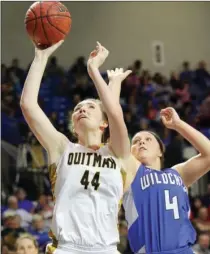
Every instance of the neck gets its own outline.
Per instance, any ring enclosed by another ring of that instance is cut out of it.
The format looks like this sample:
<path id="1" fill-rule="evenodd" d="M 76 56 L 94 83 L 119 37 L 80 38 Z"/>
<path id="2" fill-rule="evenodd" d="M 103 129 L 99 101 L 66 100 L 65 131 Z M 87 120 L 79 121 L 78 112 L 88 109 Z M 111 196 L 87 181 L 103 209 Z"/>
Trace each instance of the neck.
<path id="1" fill-rule="evenodd" d="M 100 148 L 101 142 L 101 137 L 102 139 L 101 133 L 94 131 L 93 132 L 89 131 L 87 132 L 89 133 L 84 133 L 83 131 L 83 135 L 79 136 L 79 142 L 78 142 L 79 144 L 92 149 L 94 150 L 98 150 Z"/>
<path id="2" fill-rule="evenodd" d="M 152 169 L 159 170 L 161 170 L 161 163 L 159 159 L 151 163 L 146 164 L 146 166 Z"/>

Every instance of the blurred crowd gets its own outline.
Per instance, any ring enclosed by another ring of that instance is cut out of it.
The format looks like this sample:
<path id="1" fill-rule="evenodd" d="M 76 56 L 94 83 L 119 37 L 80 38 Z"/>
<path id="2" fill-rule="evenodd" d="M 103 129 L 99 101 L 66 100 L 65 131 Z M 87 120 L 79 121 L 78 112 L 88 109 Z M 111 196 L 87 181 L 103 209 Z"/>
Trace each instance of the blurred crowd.
<path id="1" fill-rule="evenodd" d="M 53 204 L 48 175 L 46 153 L 30 131 L 22 115 L 19 104 L 22 88 L 30 66 L 25 70 L 20 67 L 18 59 L 13 59 L 11 66 L 1 65 L 1 87 L 2 139 L 15 147 L 17 158 L 15 168 L 6 170 L 7 180 L 2 182 L 2 205 L 1 209 L 2 229 L 2 254 L 15 253 L 15 249 L 23 249 L 24 243 L 28 241 L 34 250 L 31 254 L 42 253 L 46 245 L 50 240 L 48 235 L 53 209 Z M 182 119 L 199 130 L 210 139 L 210 74 L 204 61 L 199 62 L 196 69 L 192 69 L 189 62 L 184 61 L 180 72 L 171 72 L 168 77 L 158 73 L 152 73 L 144 68 L 143 62 L 137 60 L 127 68 L 132 70 L 132 74 L 122 83 L 121 102 L 124 113 L 124 118 L 131 138 L 137 131 L 149 129 L 158 133 L 166 146 L 165 161 L 165 167 L 177 164 L 195 155 L 196 151 L 179 135 L 175 132 L 167 129 L 161 124 L 159 113 L 162 108 L 169 106 L 174 107 Z M 79 57 L 71 67 L 67 70 L 60 66 L 56 57 L 50 57 L 42 82 L 39 95 L 39 104 L 55 127 L 67 136 L 72 141 L 76 140 L 69 130 L 73 108 L 77 103 L 86 98 L 97 97 L 96 90 L 87 73 L 85 57 Z M 206 196 L 191 198 L 191 219 L 198 233 L 197 243 L 194 247 L 197 254 L 208 254 L 210 241 L 210 185 L 208 185 Z M 122 208 L 119 214 L 119 226 L 120 238 L 119 251 L 124 254 L 131 254 L 127 238 L 127 225 Z M 108 82 L 107 73 L 102 73 L 104 79 Z M 35 237 L 35 242 L 31 235 Z"/>

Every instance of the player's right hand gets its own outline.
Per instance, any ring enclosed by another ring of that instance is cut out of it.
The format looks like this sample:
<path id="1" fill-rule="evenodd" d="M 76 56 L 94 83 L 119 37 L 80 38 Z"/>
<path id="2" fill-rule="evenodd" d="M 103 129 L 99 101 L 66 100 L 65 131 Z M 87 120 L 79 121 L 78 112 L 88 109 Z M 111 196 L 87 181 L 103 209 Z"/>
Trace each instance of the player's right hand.
<path id="1" fill-rule="evenodd" d="M 63 40 L 62 40 L 57 43 L 48 48 L 44 49 L 39 49 L 39 48 L 35 46 L 35 57 L 40 59 L 40 60 L 44 59 L 48 59 L 51 54 L 59 47 L 61 46 L 61 44 L 65 41 Z"/>

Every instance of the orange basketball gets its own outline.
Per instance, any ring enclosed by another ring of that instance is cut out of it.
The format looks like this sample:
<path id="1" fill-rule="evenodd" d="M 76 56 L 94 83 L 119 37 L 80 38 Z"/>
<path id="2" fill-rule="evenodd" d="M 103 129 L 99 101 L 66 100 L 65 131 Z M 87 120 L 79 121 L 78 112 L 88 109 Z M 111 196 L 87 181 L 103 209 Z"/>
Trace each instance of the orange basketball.
<path id="1" fill-rule="evenodd" d="M 26 13 L 25 22 L 26 29 L 28 34 L 37 47 L 44 49 L 60 41 L 61 40 L 65 39 L 66 35 L 70 32 L 71 26 L 72 21 L 71 16 L 67 8 L 61 3 L 57 1 L 48 1 L 44 2 L 37 2 L 33 3 Z"/>

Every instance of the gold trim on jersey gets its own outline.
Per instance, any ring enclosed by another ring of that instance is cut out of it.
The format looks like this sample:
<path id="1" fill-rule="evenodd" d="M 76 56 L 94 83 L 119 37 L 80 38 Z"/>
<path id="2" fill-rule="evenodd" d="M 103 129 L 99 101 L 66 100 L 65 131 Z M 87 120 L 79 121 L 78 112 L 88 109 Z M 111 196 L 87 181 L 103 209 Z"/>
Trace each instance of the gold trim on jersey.
<path id="1" fill-rule="evenodd" d="M 124 190 L 126 182 L 126 173 L 123 169 L 122 167 L 121 169 L 120 173 L 121 171 L 121 175 L 123 182 L 123 192 L 124 194 Z M 120 210 L 122 205 L 123 199 L 124 198 L 121 198 L 118 205 L 118 214 Z M 118 230 L 119 232 L 119 218 L 118 220 L 118 225 L 117 223 Z"/>
<path id="2" fill-rule="evenodd" d="M 56 171 L 57 167 L 55 163 L 54 163 L 50 165 L 49 168 L 49 177 L 51 185 L 52 192 L 53 196 L 53 200 L 55 204 L 55 192 L 54 194 L 55 190 L 55 185 L 57 177 L 57 175 Z"/>
<path id="3" fill-rule="evenodd" d="M 55 204 L 55 185 L 57 177 L 57 173 L 56 171 L 57 167 L 55 163 L 54 163 L 49 166 L 49 177 L 51 185 L 52 195 L 53 193 L 53 200 Z M 52 231 L 51 229 L 48 234 L 49 236 L 52 240 L 52 244 L 48 244 L 46 248 L 46 254 L 53 254 L 53 253 L 56 249 L 58 245 L 58 241 Z"/>
<path id="4" fill-rule="evenodd" d="M 124 191 L 124 190 L 126 182 L 126 173 L 121 167 L 121 171 L 119 172 L 121 172 L 121 176 L 123 181 L 123 193 Z M 120 210 L 122 203 L 123 198 L 121 198 L 121 200 L 119 202 L 119 210 Z"/>

